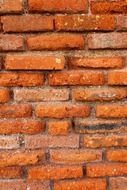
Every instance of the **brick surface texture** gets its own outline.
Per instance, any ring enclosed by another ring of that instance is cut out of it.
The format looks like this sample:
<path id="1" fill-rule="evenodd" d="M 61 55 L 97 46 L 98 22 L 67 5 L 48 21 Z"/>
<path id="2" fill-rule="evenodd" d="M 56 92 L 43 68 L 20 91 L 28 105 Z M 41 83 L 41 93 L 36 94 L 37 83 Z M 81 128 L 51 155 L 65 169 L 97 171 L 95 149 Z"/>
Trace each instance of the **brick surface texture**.
<path id="1" fill-rule="evenodd" d="M 0 190 L 127 190 L 127 0 L 0 0 Z"/>

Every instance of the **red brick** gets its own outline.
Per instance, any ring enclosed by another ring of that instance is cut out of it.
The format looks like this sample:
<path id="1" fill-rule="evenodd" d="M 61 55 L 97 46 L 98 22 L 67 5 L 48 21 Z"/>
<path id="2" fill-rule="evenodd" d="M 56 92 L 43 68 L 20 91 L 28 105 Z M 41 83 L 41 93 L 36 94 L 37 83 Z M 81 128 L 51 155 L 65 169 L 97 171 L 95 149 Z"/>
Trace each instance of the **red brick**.
<path id="1" fill-rule="evenodd" d="M 26 190 L 26 183 L 25 185 L 24 181 L 20 180 L 10 180 L 8 181 L 0 181 L 0 189 L 3 190 Z"/>
<path id="2" fill-rule="evenodd" d="M 127 48 L 127 33 L 123 33 L 125 32 L 121 33 L 102 33 L 96 34 L 98 33 L 90 34 L 88 36 L 88 45 L 89 49 L 122 49 Z"/>
<path id="3" fill-rule="evenodd" d="M 24 16 L 25 15 L 21 16 L 6 16 L 2 17 L 3 29 L 6 32 L 22 32 L 39 31 L 49 31 L 53 30 L 53 18 L 49 16 L 48 18 L 48 16 L 34 15 L 30 15 Z"/>
<path id="4" fill-rule="evenodd" d="M 103 68 L 107 69 L 118 68 L 123 68 L 125 65 L 125 61 L 124 57 L 119 56 L 115 56 L 113 57 L 69 57 L 68 60 L 68 64 L 70 69 L 75 69 L 92 68 Z"/>
<path id="5" fill-rule="evenodd" d="M 10 0 L 12 1 L 8 0 L 2 0 L 0 3 L 0 13 L 18 13 L 22 11 L 22 0 L 15 0 L 17 1 Z"/>
<path id="6" fill-rule="evenodd" d="M 91 4 L 91 10 L 93 14 L 99 14 L 97 13 L 101 14 L 110 13 L 112 14 L 117 13 L 127 13 L 127 2 L 122 0 L 112 1 L 111 2 L 109 1 L 103 0 L 105 1 L 95 2 L 97 1 L 92 1 Z"/>
<path id="7" fill-rule="evenodd" d="M 11 151 L 5 152 L 1 152 L 0 157 L 1 162 L 0 163 L 0 167 L 13 166 L 18 166 L 33 165 L 38 164 L 40 161 L 44 161 L 45 159 L 45 154 L 43 150 L 37 151 L 39 150 L 35 151 L 22 151 L 18 150 L 16 151 Z"/>
<path id="8" fill-rule="evenodd" d="M 89 116 L 90 110 L 88 106 L 84 105 L 77 105 L 64 103 L 62 104 L 53 104 L 49 105 L 43 104 L 37 105 L 35 109 L 35 113 L 36 117 L 45 118 L 56 118 L 58 119 L 62 118 L 79 117 L 85 117 Z"/>
<path id="9" fill-rule="evenodd" d="M 97 88 L 92 88 L 86 89 L 81 88 L 77 89 L 73 89 L 72 92 L 72 98 L 78 101 L 106 101 L 119 100 L 123 99 L 127 97 L 127 90 L 123 88 L 124 89 L 120 88 L 101 88 L 103 89 Z"/>
<path id="10" fill-rule="evenodd" d="M 69 149 L 71 150 L 65 150 L 61 149 L 63 150 L 51 150 L 50 152 L 50 156 L 51 162 L 56 163 L 73 164 L 79 163 L 92 162 L 101 161 L 102 159 L 102 152 L 97 150 L 98 151 L 88 150 L 76 150 L 78 149 L 73 150 Z"/>
<path id="11" fill-rule="evenodd" d="M 31 180 L 37 180 L 54 179 L 58 179 L 75 178 L 81 177 L 83 176 L 82 167 L 80 166 L 56 166 L 48 165 L 46 166 L 34 167 L 29 169 L 28 172 L 28 179 Z"/>
<path id="12" fill-rule="evenodd" d="M 44 76 L 43 74 L 35 73 L 26 73 L 20 72 L 21 73 L 12 72 L 4 73 L 4 72 L 2 73 L 1 71 L 0 76 L 0 85 L 3 86 L 7 87 L 20 86 L 20 87 L 23 86 L 39 86 L 43 85 L 44 81 Z"/>
<path id="13" fill-rule="evenodd" d="M 52 135 L 67 135 L 69 133 L 70 127 L 70 122 L 66 121 L 49 121 L 48 124 L 48 133 Z"/>
<path id="14" fill-rule="evenodd" d="M 126 133 L 127 131 L 127 125 L 126 121 L 116 120 L 94 119 L 88 118 L 90 119 L 82 119 L 78 120 L 80 119 L 75 120 L 75 130 L 77 133 L 86 134 L 105 133 L 103 134 L 108 133 Z"/>
<path id="15" fill-rule="evenodd" d="M 125 71 L 115 71 L 113 72 L 114 71 L 108 73 L 108 84 L 111 85 L 127 85 L 127 72 Z"/>
<path id="16" fill-rule="evenodd" d="M 116 105 L 112 105 L 111 104 L 107 105 L 97 105 L 96 110 L 96 117 L 107 118 L 126 118 L 127 116 L 127 105 L 118 105 L 120 104 Z"/>
<path id="17" fill-rule="evenodd" d="M 120 164 L 116 163 L 99 163 L 97 164 L 88 164 L 86 167 L 87 173 L 85 174 L 89 177 L 96 177 L 111 176 L 117 176 L 126 175 L 127 173 L 127 164 L 119 163 Z"/>
<path id="18" fill-rule="evenodd" d="M 22 169 L 19 167 L 3 167 L 1 168 L 0 169 L 0 178 L 5 179 L 17 179 L 22 177 L 23 173 Z M 1 188 L 1 183 L 0 185 L 0 190 Z"/>
<path id="19" fill-rule="evenodd" d="M 56 86 L 65 85 L 96 85 L 94 86 L 99 85 L 103 85 L 104 83 L 104 76 L 103 72 L 99 72 L 87 71 L 83 72 L 85 71 L 63 71 L 65 72 L 60 72 L 54 73 L 56 72 L 49 74 L 48 78 L 49 84 L 50 85 Z"/>
<path id="20" fill-rule="evenodd" d="M 57 56 L 48 56 L 32 55 L 19 55 L 21 56 L 13 55 L 7 55 L 6 57 L 4 66 L 6 70 L 60 70 L 64 69 L 65 60 L 64 57 Z"/>
<path id="21" fill-rule="evenodd" d="M 97 31 L 101 30 L 107 31 L 114 30 L 115 26 L 115 17 L 111 15 L 106 15 L 102 16 L 98 15 L 94 16 L 96 15 L 85 16 L 87 15 L 67 15 L 65 16 L 56 16 L 55 22 L 55 26 L 57 31 L 95 31 L 93 30 Z"/>
<path id="22" fill-rule="evenodd" d="M 125 135 L 111 135 L 107 136 L 103 135 L 96 135 L 91 136 L 84 136 L 83 141 L 83 143 L 84 147 L 93 148 L 111 147 L 122 147 L 122 146 L 124 147 L 125 146 L 126 148 L 127 144 L 127 136 Z"/>
<path id="23" fill-rule="evenodd" d="M 48 1 L 48 2 L 45 0 L 36 0 L 36 3 L 35 0 L 28 0 L 29 9 L 30 11 L 41 12 L 48 12 L 55 13 L 53 12 L 69 13 L 79 13 L 77 12 L 87 13 L 88 9 L 88 1 L 86 0 L 68 0 L 70 1 L 66 0 L 60 0 L 62 1 L 56 0 Z"/>
<path id="24" fill-rule="evenodd" d="M 127 150 L 123 149 L 118 149 L 114 150 L 107 150 L 106 155 L 107 160 L 110 161 L 115 161 L 118 162 L 116 161 L 123 162 L 127 162 Z"/>
<path id="25" fill-rule="evenodd" d="M 25 147 L 29 149 L 32 149 L 46 147 L 52 147 L 50 148 L 56 147 L 60 147 L 65 148 L 63 147 L 68 148 L 66 147 L 73 148 L 78 148 L 79 146 L 79 137 L 80 136 L 72 134 L 74 135 L 64 136 L 58 136 L 60 137 L 54 136 L 41 135 L 27 136 L 25 138 Z"/>
<path id="26" fill-rule="evenodd" d="M 0 133 L 1 135 L 6 134 L 6 135 L 13 134 L 21 133 L 22 134 L 37 134 L 43 132 L 45 128 L 45 125 L 43 121 L 33 120 L 22 120 L 19 119 L 15 120 L 0 120 Z"/>
<path id="27" fill-rule="evenodd" d="M 15 90 L 14 91 L 14 99 L 17 101 L 61 101 L 68 100 L 69 98 L 69 93 L 67 89 L 17 89 Z"/>
<path id="28" fill-rule="evenodd" d="M 20 147 L 20 141 L 19 136 L 1 136 L 0 139 L 0 149 L 16 149 Z"/>
<path id="29" fill-rule="evenodd" d="M 4 34 L 6 35 L 0 34 L 0 51 L 20 51 L 24 49 L 24 44 L 23 37 L 18 35 L 14 35 Z"/>
<path id="30" fill-rule="evenodd" d="M 27 37 L 27 45 L 29 50 L 55 50 L 72 49 L 84 49 L 85 44 L 85 40 L 83 36 L 84 35 L 76 34 L 44 34 L 42 35 L 31 36 Z"/>
<path id="31" fill-rule="evenodd" d="M 127 16 L 125 16 L 121 15 L 117 17 L 117 30 L 122 31 L 127 31 Z"/>
<path id="32" fill-rule="evenodd" d="M 85 178 L 87 179 L 72 181 L 73 180 L 69 181 L 63 181 L 55 182 L 54 186 L 54 190 L 68 190 L 66 189 L 73 190 L 79 190 L 77 189 L 84 190 L 106 190 L 106 183 L 105 179 L 89 179 Z"/>
<path id="33" fill-rule="evenodd" d="M 126 190 L 127 186 L 127 177 L 119 177 L 115 178 L 110 178 L 109 183 L 110 189 L 113 190 Z"/>
<path id="34" fill-rule="evenodd" d="M 0 89 L 0 103 L 5 103 L 9 101 L 10 99 L 10 94 L 8 89 Z"/>
<path id="35" fill-rule="evenodd" d="M 27 104 L 17 104 L 13 105 L 0 105 L 0 118 L 19 118 L 26 117 L 30 117 L 32 113 L 32 109 L 31 105 Z"/>

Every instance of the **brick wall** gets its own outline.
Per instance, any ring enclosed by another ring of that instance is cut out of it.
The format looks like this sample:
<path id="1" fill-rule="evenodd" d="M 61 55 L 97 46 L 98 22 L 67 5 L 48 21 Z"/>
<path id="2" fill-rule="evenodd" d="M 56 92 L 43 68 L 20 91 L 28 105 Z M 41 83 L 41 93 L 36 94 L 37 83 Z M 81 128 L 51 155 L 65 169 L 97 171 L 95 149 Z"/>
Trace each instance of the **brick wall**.
<path id="1" fill-rule="evenodd" d="M 0 105 L 0 190 L 127 190 L 127 98 L 127 59 L 127 1 L 123 0 L 117 0 L 113 1 L 107 0 L 28 0 L 1 0 L 0 3 Z"/>

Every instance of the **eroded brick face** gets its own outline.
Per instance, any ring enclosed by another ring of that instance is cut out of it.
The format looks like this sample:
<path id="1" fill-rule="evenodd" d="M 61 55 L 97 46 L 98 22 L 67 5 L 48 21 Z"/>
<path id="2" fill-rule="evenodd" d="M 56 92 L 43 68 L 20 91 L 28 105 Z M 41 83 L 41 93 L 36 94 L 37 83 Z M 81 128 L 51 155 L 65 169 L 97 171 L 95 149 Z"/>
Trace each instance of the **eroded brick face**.
<path id="1" fill-rule="evenodd" d="M 0 0 L 0 190 L 127 190 L 127 15 L 127 0 L 19 0 Z"/>

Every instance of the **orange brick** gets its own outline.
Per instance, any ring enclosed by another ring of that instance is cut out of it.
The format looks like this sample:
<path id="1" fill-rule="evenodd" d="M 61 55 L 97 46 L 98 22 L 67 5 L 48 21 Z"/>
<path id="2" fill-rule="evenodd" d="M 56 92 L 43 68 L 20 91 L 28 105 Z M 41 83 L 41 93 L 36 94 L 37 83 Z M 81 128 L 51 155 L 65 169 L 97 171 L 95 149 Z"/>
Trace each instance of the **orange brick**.
<path id="1" fill-rule="evenodd" d="M 97 31 L 101 30 L 107 31 L 114 30 L 115 26 L 115 17 L 111 15 L 106 15 L 102 16 L 98 15 L 97 16 L 93 15 L 88 16 L 84 15 L 67 15 L 65 16 L 56 16 L 55 22 L 55 26 L 57 31 L 95 31 L 93 30 Z"/>
<path id="2" fill-rule="evenodd" d="M 110 14 L 119 13 L 127 13 L 127 2 L 122 0 L 114 1 L 110 1 L 112 2 L 108 1 L 105 0 L 100 2 L 94 1 L 92 1 L 91 4 L 91 10 L 93 14 L 99 14 L 97 13 L 101 14 L 112 13 Z"/>
<path id="3" fill-rule="evenodd" d="M 84 147 L 93 148 L 111 147 L 122 147 L 122 146 L 124 147 L 125 146 L 126 148 L 127 144 L 127 136 L 125 135 L 111 135 L 107 136 L 103 135 L 96 135 L 91 136 L 84 136 L 83 141 L 83 143 Z"/>
<path id="4" fill-rule="evenodd" d="M 26 73 L 20 72 L 21 73 L 12 72 L 4 73 L 4 72 L 2 73 L 1 71 L 0 76 L 0 85 L 3 86 L 7 87 L 20 86 L 20 87 L 23 86 L 39 86 L 43 85 L 44 81 L 44 76 L 43 74 L 35 73 Z"/>
<path id="5" fill-rule="evenodd" d="M 49 121 L 48 124 L 48 133 L 52 135 L 67 135 L 69 133 L 70 127 L 70 122 L 66 121 Z"/>
<path id="6" fill-rule="evenodd" d="M 121 104 L 115 105 L 109 104 L 107 105 L 97 105 L 96 110 L 96 117 L 105 118 L 126 118 L 127 116 L 127 105 L 119 105 Z"/>
<path id="7" fill-rule="evenodd" d="M 107 69 L 118 68 L 123 68 L 125 64 L 125 60 L 124 57 L 116 56 L 114 57 L 68 57 L 68 64 L 70 69 L 75 69 L 92 68 L 103 68 Z"/>
<path id="8" fill-rule="evenodd" d="M 110 161 L 115 161 L 118 162 L 116 161 L 123 162 L 127 162 L 127 150 L 123 149 L 118 149 L 114 150 L 107 150 L 106 155 L 107 160 Z"/>
<path id="9" fill-rule="evenodd" d="M 23 4 L 22 0 L 17 0 L 15 1 L 11 0 L 13 1 L 7 0 L 2 0 L 0 3 L 0 13 L 18 13 L 22 11 L 22 2 Z"/>
<path id="10" fill-rule="evenodd" d="M 78 148 L 79 146 L 79 135 L 78 135 L 72 134 L 74 135 L 62 136 L 58 136 L 60 137 L 54 136 L 41 135 L 27 136 L 25 138 L 25 147 L 28 149 L 32 149 L 46 147 L 51 147 L 49 148 L 57 147 L 68 148 L 66 147 L 71 148 Z"/>
<path id="11" fill-rule="evenodd" d="M 3 167 L 1 168 L 0 169 L 0 178 L 5 179 L 17 179 L 22 177 L 23 173 L 22 169 L 19 167 Z M 0 185 L 0 190 L 1 188 L 1 183 Z"/>
<path id="12" fill-rule="evenodd" d="M 69 13 L 79 13 L 77 12 L 87 13 L 88 9 L 88 1 L 86 0 L 68 0 L 70 1 L 66 0 L 60 0 L 62 1 L 56 0 L 48 1 L 48 2 L 45 0 L 36 0 L 36 2 L 33 0 L 28 0 L 29 9 L 30 11 L 41 12 L 49 12 L 56 13 L 54 12 Z"/>
<path id="13" fill-rule="evenodd" d="M 127 72 L 125 71 L 115 71 L 113 72 L 114 71 L 108 73 L 108 84 L 111 85 L 127 85 Z"/>
<path id="14" fill-rule="evenodd" d="M 46 166 L 34 167 L 29 169 L 28 172 L 28 179 L 31 180 L 43 180 L 48 179 L 46 180 L 51 179 L 58 179 L 75 178 L 81 177 L 83 176 L 82 167 L 80 166 L 56 166 L 48 165 Z"/>
<path id="15" fill-rule="evenodd" d="M 20 147 L 20 141 L 19 136 L 1 136 L 0 139 L 0 149 L 16 149 Z"/>
<path id="16" fill-rule="evenodd" d="M 56 56 L 48 56 L 32 55 L 19 55 L 21 56 L 13 55 L 7 55 L 6 57 L 4 66 L 6 70 L 60 70 L 64 69 L 65 60 L 64 57 Z"/>
<path id="17" fill-rule="evenodd" d="M 0 41 L 1 39 L 0 44 L 0 51 L 20 51 L 24 49 L 24 44 L 23 37 L 18 35 L 14 35 L 10 34 L 12 35 L 6 34 L 0 34 Z"/>
<path id="18" fill-rule="evenodd" d="M 79 189 L 82 190 L 106 190 L 106 183 L 105 179 L 89 179 L 85 178 L 87 179 L 72 181 L 73 180 L 69 181 L 63 181 L 55 182 L 54 187 L 55 190 L 68 190 L 66 189 L 73 190 Z"/>
<path id="19" fill-rule="evenodd" d="M 22 120 L 18 119 L 16 120 L 0 120 L 0 133 L 1 135 L 5 134 L 7 135 L 20 133 L 23 134 L 37 134 L 43 132 L 45 128 L 45 125 L 43 121 L 33 120 Z"/>
<path id="20" fill-rule="evenodd" d="M 61 149 L 63 150 L 51 150 L 50 152 L 50 156 L 51 162 L 56 163 L 73 164 L 79 163 L 92 162 L 101 161 L 102 159 L 102 152 L 97 150 L 98 151 L 88 150 L 76 150 L 78 149 L 73 150 L 69 149 L 71 150 L 65 150 Z"/>
<path id="21" fill-rule="evenodd" d="M 57 86 L 64 85 L 96 85 L 94 86 L 99 85 L 103 85 L 104 83 L 104 76 L 103 72 L 99 72 L 87 71 L 83 72 L 85 71 L 63 71 L 65 72 L 60 72 L 54 73 L 56 72 L 49 74 L 48 78 L 49 84 L 50 85 L 56 86 L 59 85 Z"/>
<path id="22" fill-rule="evenodd" d="M 120 33 L 116 32 L 118 33 L 113 32 L 115 33 L 98 33 L 88 34 L 88 48 L 91 49 L 123 49 L 127 48 L 127 34 L 126 32 Z"/>
<path id="23" fill-rule="evenodd" d="M 1 162 L 0 163 L 0 167 L 13 166 L 18 166 L 33 165 L 37 164 L 41 161 L 44 161 L 45 159 L 45 154 L 43 150 L 37 151 L 39 150 L 35 151 L 22 151 L 16 150 L 18 151 L 11 151 L 5 152 L 1 152 L 0 157 Z"/>
<path id="24" fill-rule="evenodd" d="M 111 176 L 119 176 L 126 175 L 127 173 L 127 164 L 119 163 L 120 164 L 116 163 L 99 163 L 97 164 L 88 164 L 86 167 L 87 173 L 85 174 L 89 177 L 96 177 Z"/>
<path id="25" fill-rule="evenodd" d="M 41 35 L 31 36 L 27 37 L 27 45 L 29 50 L 55 50 L 72 49 L 84 49 L 85 44 L 85 40 L 83 36 L 84 35 L 76 34 L 46 34 L 44 35 L 45 34 Z"/>
<path id="26" fill-rule="evenodd" d="M 118 88 L 107 88 L 109 89 L 104 88 L 100 89 L 101 88 L 95 88 L 85 89 L 82 88 L 78 89 L 73 89 L 72 91 L 72 95 L 73 99 L 80 101 L 106 101 L 119 100 L 123 99 L 127 97 L 127 91 L 126 89 Z"/>
<path id="27" fill-rule="evenodd" d="M 78 105 L 63 103 L 65 104 L 50 104 L 52 105 L 40 104 L 40 105 L 38 104 L 35 109 L 35 113 L 36 117 L 45 118 L 55 118 L 59 119 L 62 118 L 79 117 L 85 117 L 89 116 L 90 112 L 90 110 L 88 106 L 84 105 Z"/>
<path id="28" fill-rule="evenodd" d="M 4 103 L 8 102 L 10 98 L 10 94 L 8 89 L 0 89 L 0 103 Z"/>
<path id="29" fill-rule="evenodd" d="M 49 16 L 50 17 L 46 16 L 34 15 L 30 15 L 24 16 L 25 15 L 21 16 L 6 16 L 2 17 L 3 29 L 6 32 L 22 32 L 39 31 L 49 31 L 53 30 L 53 18 Z"/>
<path id="30" fill-rule="evenodd" d="M 116 178 L 115 176 L 114 178 L 110 178 L 109 181 L 109 185 L 111 190 L 126 190 L 127 186 L 126 183 L 127 185 L 127 177 L 118 177 Z"/>

